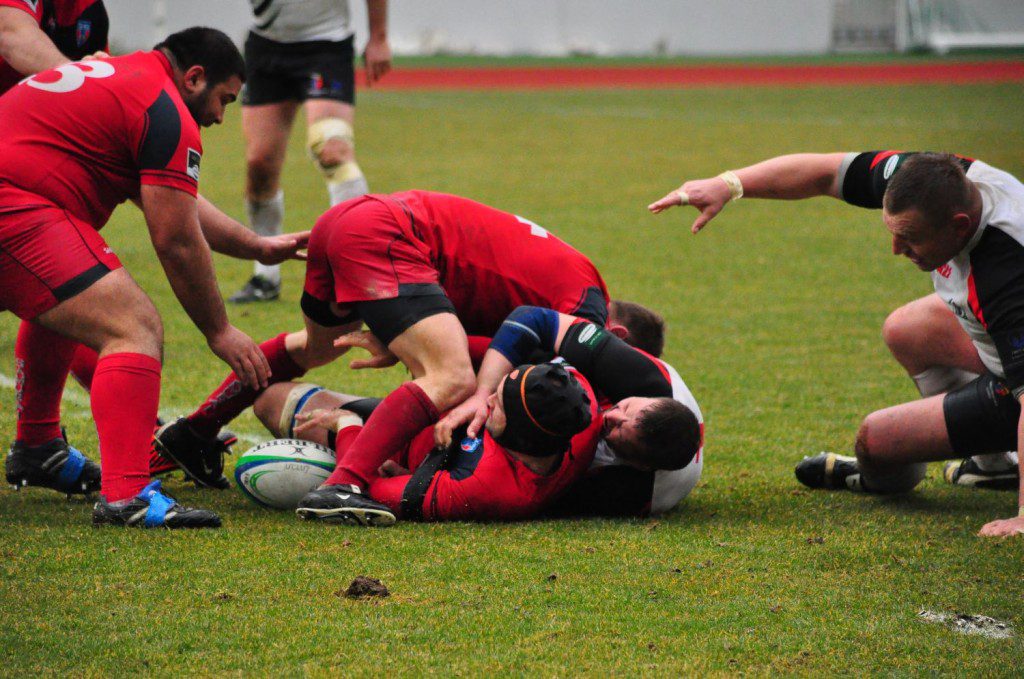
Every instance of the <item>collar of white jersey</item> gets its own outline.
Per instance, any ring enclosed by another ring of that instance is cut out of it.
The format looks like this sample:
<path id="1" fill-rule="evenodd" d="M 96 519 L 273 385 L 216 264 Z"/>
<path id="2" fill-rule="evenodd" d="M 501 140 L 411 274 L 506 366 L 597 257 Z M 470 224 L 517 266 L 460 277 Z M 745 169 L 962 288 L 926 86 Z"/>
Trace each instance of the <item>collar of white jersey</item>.
<path id="1" fill-rule="evenodd" d="M 982 209 L 977 228 L 975 232 L 962 250 L 960 254 L 966 254 L 971 252 L 981 239 L 990 219 L 994 209 L 993 198 L 990 194 L 988 185 L 976 182 L 973 182 L 980 192 L 982 201 Z"/>

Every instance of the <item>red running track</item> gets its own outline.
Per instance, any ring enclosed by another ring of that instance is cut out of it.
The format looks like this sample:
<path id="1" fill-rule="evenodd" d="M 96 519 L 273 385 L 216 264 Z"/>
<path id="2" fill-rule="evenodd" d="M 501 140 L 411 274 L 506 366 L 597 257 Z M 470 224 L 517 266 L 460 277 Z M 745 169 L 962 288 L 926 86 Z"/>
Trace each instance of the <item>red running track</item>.
<path id="1" fill-rule="evenodd" d="M 429 68 L 398 69 L 388 74 L 375 89 L 451 90 L 511 89 L 536 90 L 574 88 L 672 88 L 762 86 L 832 86 L 931 83 L 946 84 L 1024 82 L 1024 61 L 1004 61 L 901 64 L 777 65 L 722 65 L 659 67 L 597 67 Z M 365 84 L 360 73 L 360 85 Z"/>

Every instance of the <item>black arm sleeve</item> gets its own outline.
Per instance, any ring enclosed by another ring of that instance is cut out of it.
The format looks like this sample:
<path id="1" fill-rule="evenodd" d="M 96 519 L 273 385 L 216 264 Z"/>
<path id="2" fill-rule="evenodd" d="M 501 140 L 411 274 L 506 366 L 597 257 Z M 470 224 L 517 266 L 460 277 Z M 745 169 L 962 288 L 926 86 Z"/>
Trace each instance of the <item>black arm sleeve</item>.
<path id="1" fill-rule="evenodd" d="M 588 322 L 574 323 L 566 333 L 558 354 L 563 357 L 587 379 L 598 392 L 615 402 L 628 397 L 672 397 L 672 385 L 653 357 L 629 345 L 605 329 Z"/>
<path id="2" fill-rule="evenodd" d="M 882 151 L 869 151 L 860 153 L 844 161 L 840 169 L 839 185 L 842 199 L 848 203 L 865 208 L 880 209 L 883 204 L 883 198 L 889 182 L 899 168 L 906 160 L 920 152 Z M 973 162 L 971 158 L 956 156 L 965 173 Z"/>
<path id="3" fill-rule="evenodd" d="M 857 154 L 853 159 L 843 164 L 843 174 L 840 178 L 841 198 L 849 204 L 867 208 L 880 209 L 888 181 L 904 158 L 912 154 L 902 154 L 892 151 L 870 151 Z"/>

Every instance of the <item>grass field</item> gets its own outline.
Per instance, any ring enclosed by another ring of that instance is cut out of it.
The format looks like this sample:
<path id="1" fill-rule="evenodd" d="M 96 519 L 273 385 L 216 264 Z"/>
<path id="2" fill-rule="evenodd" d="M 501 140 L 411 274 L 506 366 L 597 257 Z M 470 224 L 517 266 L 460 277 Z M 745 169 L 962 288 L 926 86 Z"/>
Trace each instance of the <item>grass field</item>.
<path id="1" fill-rule="evenodd" d="M 703 482 L 679 510 L 654 520 L 534 522 L 510 525 L 416 525 L 373 531 L 300 524 L 293 515 L 260 510 L 236 492 L 198 491 L 177 481 L 167 484 L 177 498 L 222 512 L 223 530 L 189 534 L 91 529 L 89 504 L 38 491 L 0 491 L 0 675 L 442 674 L 481 675 L 862 673 L 1020 676 L 1024 642 L 967 636 L 917 620 L 918 610 L 988 614 L 1024 629 L 1024 540 L 993 542 L 974 537 L 982 523 L 1015 511 L 1014 494 L 953 489 L 942 484 L 936 464 L 925 482 L 907 497 L 883 499 L 802 490 L 791 475 L 794 462 L 821 449 L 849 450 L 860 418 L 873 409 L 915 397 L 913 386 L 887 354 L 878 332 L 889 310 L 930 291 L 928 277 L 892 255 L 878 214 L 822 199 L 796 204 L 749 201 L 730 206 L 701 236 L 689 236 L 690 213 L 650 217 L 643 208 L 685 178 L 711 175 L 770 155 L 804 150 L 931 149 L 963 152 L 1024 177 L 1024 92 L 1019 84 L 963 87 L 752 89 L 613 92 L 361 93 L 358 124 L 360 159 L 375 191 L 427 188 L 462 194 L 532 218 L 594 258 L 615 296 L 644 302 L 664 312 L 670 327 L 667 354 L 705 410 L 708 441 Z M 124 206 L 103 233 L 163 313 L 167 339 L 162 410 L 167 415 L 186 414 L 226 373 L 176 304 L 148 242 L 139 211 Z M 242 147 L 236 108 L 224 126 L 206 132 L 202 191 L 234 215 L 242 216 Z M 327 202 L 321 181 L 305 157 L 297 128 L 285 176 L 288 229 L 308 228 Z M 302 267 L 291 265 L 280 303 L 228 309 L 235 323 L 258 339 L 298 325 Z M 379 395 L 402 382 L 403 372 L 350 373 L 343 362 L 312 373 L 312 378 L 358 394 Z M 93 453 L 97 442 L 82 391 L 69 386 L 65 414 L 72 442 Z M 359 574 L 381 578 L 393 593 L 387 600 L 353 601 L 337 596 Z M 16 318 L 0 315 L 0 372 L 11 376 Z M 249 263 L 217 259 L 222 292 L 232 293 L 248 277 Z M 13 391 L 0 389 L 0 430 L 13 437 Z M 263 435 L 248 413 L 234 427 L 253 440 Z"/>

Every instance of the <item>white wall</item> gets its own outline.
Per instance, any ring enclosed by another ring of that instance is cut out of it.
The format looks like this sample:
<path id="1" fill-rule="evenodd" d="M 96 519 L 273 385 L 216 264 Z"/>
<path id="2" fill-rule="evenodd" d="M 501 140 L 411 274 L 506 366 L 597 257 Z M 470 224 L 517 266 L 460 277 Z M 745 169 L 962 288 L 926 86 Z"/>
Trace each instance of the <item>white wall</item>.
<path id="1" fill-rule="evenodd" d="M 393 48 L 398 55 L 446 52 L 505 55 L 514 54 L 561 55 L 573 53 L 602 54 L 726 54 L 821 53 L 830 47 L 834 0 L 391 0 L 389 29 Z M 111 36 L 114 47 L 124 50 L 150 47 L 170 32 L 194 25 L 215 26 L 240 39 L 245 35 L 250 16 L 248 0 L 105 0 L 112 21 Z M 359 45 L 365 42 L 366 23 L 365 2 L 351 0 Z"/>

